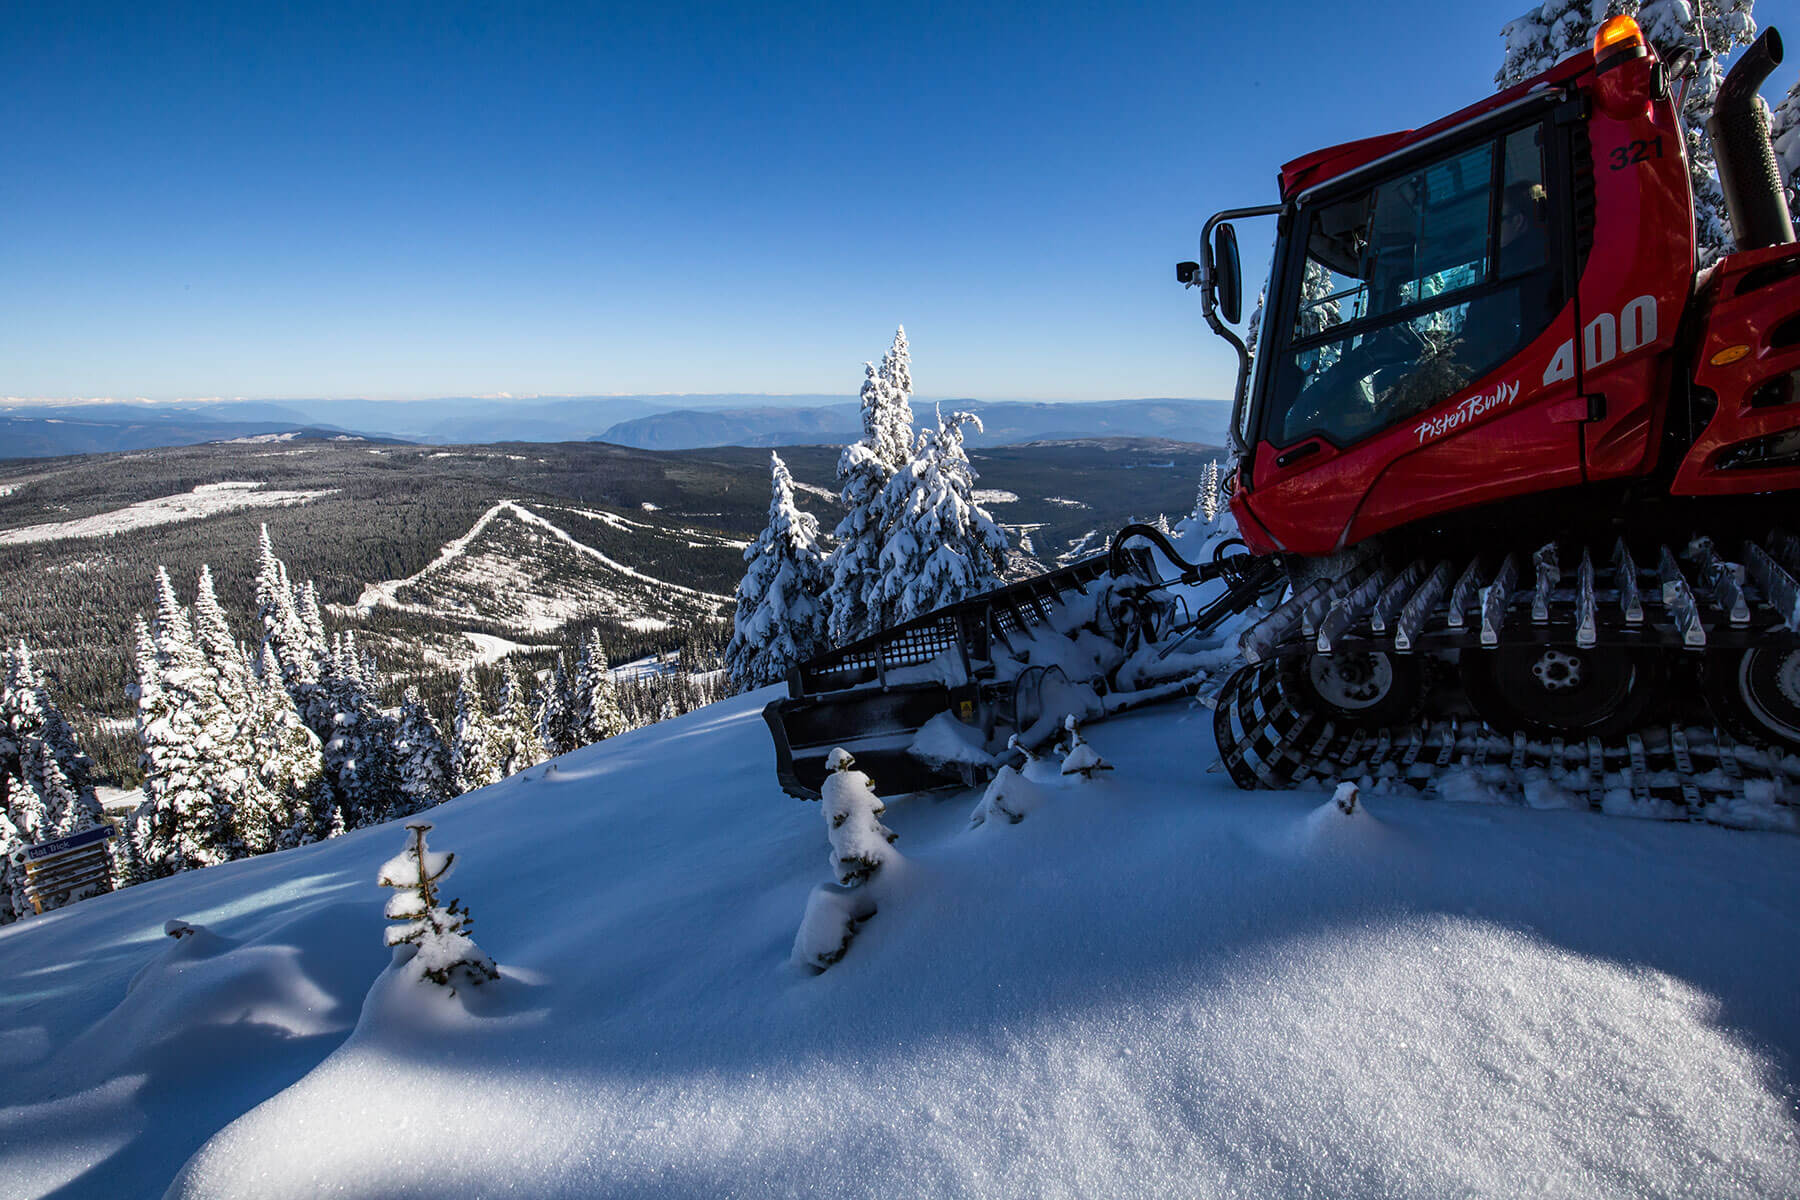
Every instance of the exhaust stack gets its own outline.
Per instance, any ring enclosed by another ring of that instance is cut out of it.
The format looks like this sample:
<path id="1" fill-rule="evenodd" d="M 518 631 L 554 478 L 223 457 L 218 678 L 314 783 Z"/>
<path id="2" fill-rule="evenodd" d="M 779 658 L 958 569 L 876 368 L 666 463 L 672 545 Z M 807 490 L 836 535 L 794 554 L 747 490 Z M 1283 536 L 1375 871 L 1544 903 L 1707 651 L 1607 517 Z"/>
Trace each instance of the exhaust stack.
<path id="1" fill-rule="evenodd" d="M 1762 83 L 1782 61 L 1782 42 L 1776 29 L 1769 28 L 1749 47 L 1723 81 L 1707 125 L 1738 251 L 1744 251 L 1794 242 L 1797 238 L 1771 143 L 1768 111 L 1758 94 Z"/>

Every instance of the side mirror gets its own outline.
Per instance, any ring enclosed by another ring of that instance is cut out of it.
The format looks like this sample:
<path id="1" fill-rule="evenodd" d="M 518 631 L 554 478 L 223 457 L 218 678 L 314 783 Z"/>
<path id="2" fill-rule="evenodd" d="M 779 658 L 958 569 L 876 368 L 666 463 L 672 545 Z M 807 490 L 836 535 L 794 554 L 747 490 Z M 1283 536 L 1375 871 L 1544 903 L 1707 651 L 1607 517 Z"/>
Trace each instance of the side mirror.
<path id="1" fill-rule="evenodd" d="M 1240 256 L 1234 228 L 1228 223 L 1222 223 L 1215 228 L 1213 242 L 1213 268 L 1211 285 L 1216 303 L 1225 321 L 1234 325 L 1240 322 L 1242 315 L 1242 292 Z"/>

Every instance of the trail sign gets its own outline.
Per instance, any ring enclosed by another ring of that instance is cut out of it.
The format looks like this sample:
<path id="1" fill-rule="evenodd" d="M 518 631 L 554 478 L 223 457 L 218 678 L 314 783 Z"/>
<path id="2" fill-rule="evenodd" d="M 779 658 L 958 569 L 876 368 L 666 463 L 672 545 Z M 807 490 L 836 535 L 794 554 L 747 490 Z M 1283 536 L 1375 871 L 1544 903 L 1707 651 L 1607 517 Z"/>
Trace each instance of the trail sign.
<path id="1" fill-rule="evenodd" d="M 11 862 L 25 871 L 25 893 L 38 914 L 111 889 L 111 858 L 106 841 L 117 834 L 113 826 L 103 824 L 84 831 L 17 849 L 10 856 Z"/>

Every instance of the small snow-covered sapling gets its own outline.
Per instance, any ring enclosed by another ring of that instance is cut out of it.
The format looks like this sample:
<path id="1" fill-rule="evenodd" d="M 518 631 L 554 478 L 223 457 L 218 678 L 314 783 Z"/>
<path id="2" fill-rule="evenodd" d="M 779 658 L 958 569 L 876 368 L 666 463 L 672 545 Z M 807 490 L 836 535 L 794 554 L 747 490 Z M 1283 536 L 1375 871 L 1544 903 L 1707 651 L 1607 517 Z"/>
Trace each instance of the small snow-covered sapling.
<path id="1" fill-rule="evenodd" d="M 429 851 L 424 836 L 433 826 L 423 821 L 406 825 L 411 836 L 405 849 L 381 867 L 378 883 L 397 890 L 387 903 L 384 916 L 398 923 L 385 929 L 385 943 L 392 948 L 411 947 L 413 952 L 408 961 L 417 967 L 421 976 L 452 989 L 458 981 L 475 985 L 500 978 L 496 965 L 467 935 L 473 921 L 457 899 L 441 906 L 439 889 L 455 862 L 455 854 Z"/>
<path id="2" fill-rule="evenodd" d="M 165 922 L 164 929 L 164 934 L 177 940 L 196 934 L 196 927 L 183 920 L 177 919 L 171 919 Z"/>
<path id="3" fill-rule="evenodd" d="M 1079 775 L 1084 779 L 1091 779 L 1094 771 L 1114 769 L 1081 737 L 1077 718 L 1071 714 L 1066 717 L 1067 742 L 1061 769 L 1062 776 Z"/>
<path id="4" fill-rule="evenodd" d="M 1359 795 L 1359 788 L 1357 783 L 1353 781 L 1344 781 L 1337 786 L 1333 798 L 1339 810 L 1347 816 L 1354 814 L 1358 805 Z"/>
<path id="5" fill-rule="evenodd" d="M 871 877 L 885 863 L 899 856 L 890 846 L 898 837 L 878 820 L 886 811 L 868 776 L 855 769 L 855 758 L 841 747 L 832 749 L 826 761 L 828 773 L 821 787 L 822 808 L 832 848 L 829 859 L 841 886 L 856 886 Z"/>
<path id="6" fill-rule="evenodd" d="M 1016 824 L 1022 821 L 1033 804 L 1025 803 L 1030 785 L 1026 783 L 1020 770 L 1009 764 L 1002 766 L 985 790 L 982 798 L 970 816 L 971 828 L 983 826 L 993 816 L 1003 816 L 1011 823 Z"/>
<path id="7" fill-rule="evenodd" d="M 883 865 L 900 857 L 890 846 L 897 836 L 878 821 L 885 809 L 868 777 L 855 769 L 854 757 L 841 748 L 833 748 L 827 759 L 828 774 L 821 787 L 821 800 L 832 848 L 829 860 L 839 882 L 818 885 L 811 894 L 789 960 L 818 973 L 842 959 L 863 922 L 876 914 L 876 901 L 861 888 Z"/>
<path id="8" fill-rule="evenodd" d="M 790 960 L 798 965 L 820 973 L 844 957 L 862 924 L 876 913 L 877 907 L 868 889 L 844 887 L 827 883 L 816 886 L 809 896 L 805 912 L 791 951 Z"/>

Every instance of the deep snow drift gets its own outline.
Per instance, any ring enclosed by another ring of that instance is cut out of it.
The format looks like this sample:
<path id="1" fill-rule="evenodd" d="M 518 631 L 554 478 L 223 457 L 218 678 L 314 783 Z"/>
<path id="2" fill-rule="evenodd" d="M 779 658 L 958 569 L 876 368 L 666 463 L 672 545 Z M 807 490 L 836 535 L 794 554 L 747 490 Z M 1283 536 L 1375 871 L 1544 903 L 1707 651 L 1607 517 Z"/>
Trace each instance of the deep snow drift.
<path id="1" fill-rule="evenodd" d="M 613 739 L 431 811 L 431 846 L 459 856 L 453 883 L 502 979 L 451 996 L 386 968 L 379 866 L 403 849 L 399 825 L 134 888 L 0 930 L 0 1196 L 175 1196 L 712 1195 L 1252 1196 L 1643 1195 L 1771 1196 L 1799 1194 L 1800 841 L 1789 836 L 1368 793 L 1346 818 L 1327 792 L 1242 794 L 1214 773 L 1209 713 L 1173 704 L 1082 728 L 1113 772 L 1042 784 L 1023 820 L 969 821 L 982 792 L 892 799 L 883 818 L 902 853 L 877 876 L 879 906 L 838 964 L 816 976 L 788 961 L 809 894 L 831 878 L 821 807 L 782 796 L 758 709 L 768 691 Z M 162 932 L 173 917 L 201 928 L 177 940 Z"/>

